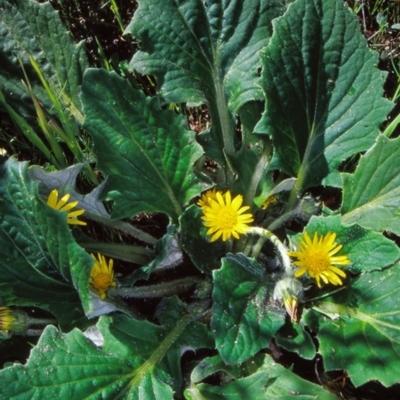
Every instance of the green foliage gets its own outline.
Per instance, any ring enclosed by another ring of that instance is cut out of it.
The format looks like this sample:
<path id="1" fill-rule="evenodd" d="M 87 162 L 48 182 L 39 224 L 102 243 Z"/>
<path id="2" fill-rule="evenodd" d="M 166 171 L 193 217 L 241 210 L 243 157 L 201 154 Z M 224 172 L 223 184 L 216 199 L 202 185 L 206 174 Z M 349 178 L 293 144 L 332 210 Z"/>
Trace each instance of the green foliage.
<path id="1" fill-rule="evenodd" d="M 382 98 L 382 87 L 384 74 L 374 68 L 378 57 L 368 49 L 359 31 L 359 25 L 354 15 L 348 12 L 346 5 L 341 1 L 330 2 L 315 0 L 311 2 L 297 1 L 290 7 L 284 17 L 274 21 L 275 31 L 270 45 L 262 54 L 263 68 L 261 82 L 265 91 L 267 101 L 264 116 L 256 130 L 271 136 L 276 150 L 271 167 L 277 168 L 293 176 L 297 176 L 296 190 L 300 191 L 323 182 L 332 186 L 342 186 L 337 171 L 339 164 L 349 157 L 372 146 L 378 134 L 378 127 L 385 115 L 390 111 L 391 105 L 388 101 Z"/>
<path id="2" fill-rule="evenodd" d="M 79 98 L 84 72 L 88 67 L 88 63 L 83 42 L 75 44 L 70 35 L 61 22 L 58 14 L 49 3 L 40 4 L 31 0 L 22 0 L 15 1 L 0 0 L 1 14 L 0 25 L 0 57 L 2 61 L 0 68 L 0 109 L 4 109 L 20 132 L 45 156 L 48 161 L 58 169 L 67 168 L 69 155 L 59 142 L 65 143 L 77 162 L 86 162 L 90 157 L 90 150 L 87 145 L 86 138 L 79 136 L 79 124 L 83 123 L 82 106 Z M 95 184 L 99 182 L 93 171 L 85 166 L 85 173 L 88 180 Z"/>
<path id="3" fill-rule="evenodd" d="M 129 217 L 141 212 L 161 211 L 169 215 L 172 219 L 176 220 L 189 200 L 201 192 L 202 187 L 192 168 L 193 163 L 202 155 L 200 146 L 195 142 L 194 134 L 185 130 L 181 119 L 175 117 L 172 111 L 162 111 L 157 98 L 146 98 L 143 93 L 129 86 L 125 80 L 114 73 L 109 73 L 103 70 L 89 70 L 85 76 L 82 98 L 86 117 L 85 128 L 92 133 L 95 143 L 95 151 L 98 158 L 99 168 L 109 177 L 105 189 L 109 199 L 115 201 L 112 217 L 116 218 Z"/>
<path id="4" fill-rule="evenodd" d="M 385 387 L 398 383 L 399 359 L 400 348 L 399 343 L 399 330 L 400 313 L 398 309 L 399 293 L 400 266 L 398 263 L 391 268 L 381 272 L 375 272 L 363 275 L 349 286 L 345 293 L 341 293 L 331 299 L 334 301 L 326 301 L 313 308 L 334 318 L 325 318 L 319 319 L 320 323 L 318 334 L 320 342 L 320 351 L 327 369 L 337 369 L 346 368 L 349 375 L 355 385 L 359 386 L 371 380 L 379 380 Z M 369 365 L 365 370 L 364 365 Z"/>
<path id="5" fill-rule="evenodd" d="M 213 304 L 213 317 L 211 325 L 215 332 L 216 345 L 223 360 L 227 363 L 239 363 L 245 361 L 265 346 L 265 343 L 269 343 L 276 332 L 284 323 L 284 315 L 280 309 L 276 309 L 268 304 L 271 300 L 272 294 L 272 288 L 265 273 L 265 268 L 257 262 L 239 254 L 240 255 L 229 255 L 223 260 L 221 269 L 213 273 L 214 279 Z"/>
<path id="6" fill-rule="evenodd" d="M 388 231 L 400 235 L 399 202 L 400 178 L 396 168 L 399 149 L 399 139 L 390 140 L 383 136 L 380 136 L 375 145 L 362 157 L 354 174 L 342 174 L 343 184 L 343 206 L 341 212 L 346 223 L 356 223 L 379 232 Z"/>
<path id="7" fill-rule="evenodd" d="M 132 75 L 122 67 L 112 71 L 87 67 L 81 44 L 74 45 L 50 4 L 26 0 L 0 0 L 0 57 L 6 61 L 0 67 L 0 103 L 26 133 L 32 128 L 25 118 L 32 114 L 20 82 L 19 58 L 45 141 L 38 135 L 34 139 L 49 160 L 64 162 L 62 149 L 66 143 L 80 162 L 92 151 L 103 182 L 82 195 L 82 162 L 53 172 L 10 159 L 0 167 L 0 307 L 22 308 L 30 316 L 20 334 L 40 336 L 25 364 L 9 363 L 0 372 L 0 397 L 20 399 L 65 397 L 117 399 L 245 399 L 336 398 L 323 387 L 306 381 L 265 353 L 271 343 L 308 361 L 321 354 L 325 371 L 344 370 L 356 387 L 374 380 L 387 387 L 399 382 L 399 247 L 390 234 L 399 235 L 399 179 L 396 166 L 400 152 L 399 139 L 387 139 L 378 129 L 393 105 L 382 97 L 384 74 L 376 68 L 377 59 L 359 32 L 358 20 L 341 0 L 301 0 L 282 2 L 277 0 L 141 1 L 126 31 L 141 44 L 129 64 Z M 86 227 L 67 225 L 69 209 L 55 210 L 45 203 L 53 189 L 75 203 L 70 207 L 83 210 Z M 184 117 L 185 103 L 200 105 L 211 120 L 210 127 Z M 148 97 L 133 80 L 139 72 L 156 81 L 154 94 Z M 13 334 L 9 321 L 0 320 L 2 353 Z M 93 150 L 83 149 L 78 126 L 84 120 L 84 127 L 94 142 Z M 47 119 L 53 110 L 62 126 L 57 136 Z M 211 242 L 213 233 L 224 230 L 236 238 Z M 158 213 L 163 213 L 170 224 L 161 233 Z M 341 283 L 332 279 L 338 267 L 345 275 Z M 117 1 L 110 3 L 122 28 Z M 244 213 L 252 213 L 252 223 L 240 222 Z M 95 262 L 89 252 L 108 256 Z M 34 319 L 34 312 L 46 314 L 43 320 Z M 230 191 L 231 205 L 222 195 Z M 314 277 L 319 277 L 323 287 L 317 287 Z"/>
<path id="8" fill-rule="evenodd" d="M 30 78 L 35 95 L 50 108 L 50 104 L 38 77 L 35 73 L 29 57 L 33 58 L 43 73 L 47 82 L 56 86 L 66 99 L 70 106 L 81 110 L 80 101 L 78 97 L 82 83 L 83 72 L 88 66 L 83 43 L 74 44 L 68 32 L 64 27 L 58 15 L 49 3 L 40 4 L 34 1 L 20 0 L 15 1 L 1 0 L 0 7 L 2 11 L 0 21 L 0 51 L 2 62 L 0 69 L 0 86 L 10 105 L 25 117 L 31 114 L 28 110 L 32 110 L 32 103 L 27 100 L 26 90 L 21 83 L 24 75 L 20 67 L 20 62 Z"/>
<path id="9" fill-rule="evenodd" d="M 1 279 L 0 283 L 2 304 L 9 306 L 36 306 L 49 311 L 56 316 L 60 325 L 65 328 L 74 326 L 84 317 L 82 305 L 88 313 L 91 308 L 87 285 L 93 261 L 75 242 L 65 221 L 65 213 L 56 211 L 47 206 L 39 197 L 37 191 L 38 184 L 30 179 L 27 170 L 27 163 L 18 163 L 11 158 L 1 169 L 0 199 L 0 221 L 1 255 L 0 259 Z"/>
<path id="10" fill-rule="evenodd" d="M 258 400 L 263 400 L 266 398 L 272 398 L 280 400 L 289 400 L 295 395 L 297 399 L 308 400 L 319 398 L 329 400 L 337 399 L 337 397 L 318 386 L 302 379 L 273 361 L 271 357 L 265 356 L 263 362 L 257 372 L 222 386 L 217 387 L 206 384 L 195 385 L 185 392 L 186 399 L 191 400 L 205 399 L 216 400 L 223 398 L 227 400 L 241 398 L 246 398 Z M 224 368 L 219 367 L 220 370 Z"/>

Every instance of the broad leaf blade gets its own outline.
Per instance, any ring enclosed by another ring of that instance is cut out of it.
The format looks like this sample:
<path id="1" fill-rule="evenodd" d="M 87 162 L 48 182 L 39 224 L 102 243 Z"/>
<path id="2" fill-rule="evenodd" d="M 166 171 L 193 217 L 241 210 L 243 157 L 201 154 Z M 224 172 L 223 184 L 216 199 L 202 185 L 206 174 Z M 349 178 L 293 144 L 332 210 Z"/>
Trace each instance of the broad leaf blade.
<path id="1" fill-rule="evenodd" d="M 83 317 L 83 312 L 77 290 L 77 287 L 87 313 L 92 309 L 88 288 L 90 271 L 94 260 L 74 241 L 67 223 L 65 213 L 53 210 L 38 197 L 37 190 L 37 182 L 32 181 L 28 175 L 26 163 L 19 163 L 10 158 L 7 163 L 1 168 L 0 179 L 0 240 L 2 244 L 0 249 L 1 291 L 3 305 L 36 306 L 47 310 L 54 314 L 63 328 L 76 324 L 77 320 Z"/>
<path id="2" fill-rule="evenodd" d="M 271 299 L 272 291 L 271 282 L 265 275 L 265 268 L 254 260 L 240 255 L 228 255 L 222 262 L 222 268 L 213 273 L 214 279 L 212 328 L 215 332 L 216 346 L 225 363 L 239 363 L 245 361 L 261 349 L 267 346 L 275 333 L 284 323 L 284 313 L 268 304 Z"/>
<path id="3" fill-rule="evenodd" d="M 172 391 L 165 381 L 169 378 L 161 371 L 157 370 L 143 377 L 139 385 L 132 390 L 133 370 L 140 365 L 140 358 L 129 357 L 123 358 L 98 348 L 83 335 L 78 329 L 64 335 L 58 332 L 53 326 L 48 326 L 44 332 L 37 345 L 32 351 L 31 355 L 26 365 L 14 365 L 5 369 L 0 372 L 1 379 L 9 384 L 1 386 L 0 393 L 2 398 L 36 398 L 66 398 L 72 393 L 75 398 L 83 399 L 114 398 L 119 394 L 119 398 L 129 400 L 172 399 Z"/>
<path id="4" fill-rule="evenodd" d="M 28 56 L 32 56 L 41 69 L 48 82 L 54 84 L 59 91 L 66 103 L 70 102 L 80 110 L 79 94 L 82 82 L 83 71 L 88 67 L 88 61 L 84 50 L 83 43 L 75 44 L 67 30 L 63 25 L 58 14 L 53 8 L 49 2 L 41 3 L 30 0 L 18 0 L 14 1 L 0 0 L 0 7 L 1 11 L 0 18 L 0 86 L 6 97 L 8 103 L 24 115 L 29 114 L 32 106 L 31 100 L 27 98 L 26 91 L 21 82 L 24 76 L 19 63 L 19 56 L 32 82 L 34 92 L 43 103 L 48 104 L 47 97 L 29 61 Z"/>
<path id="5" fill-rule="evenodd" d="M 358 166 L 354 174 L 342 174 L 343 184 L 343 203 L 341 211 L 345 223 L 355 223 L 370 228 L 376 231 L 390 231 L 400 236 L 400 175 L 398 169 L 398 165 L 400 153 L 400 137 L 392 141 L 384 136 L 380 136 L 375 145 L 361 158 Z"/>
<path id="6" fill-rule="evenodd" d="M 182 213 L 182 208 L 192 198 L 201 192 L 202 186 L 192 168 L 193 163 L 201 156 L 202 150 L 195 140 L 194 133 L 185 130 L 183 120 L 170 111 L 162 111 L 156 98 L 146 98 L 143 93 L 132 88 L 128 82 L 114 73 L 91 69 L 85 75 L 82 98 L 86 118 L 85 127 L 93 136 L 99 167 L 108 178 L 105 190 L 108 199 L 115 201 L 112 218 L 131 217 L 137 213 L 158 211 L 163 212 L 175 219 Z"/>
<path id="7" fill-rule="evenodd" d="M 320 0 L 299 0 L 289 6 L 287 13 L 274 22 L 274 33 L 270 45 L 262 55 L 263 66 L 261 84 L 264 88 L 267 99 L 266 109 L 262 120 L 257 127 L 257 132 L 270 134 L 275 147 L 273 166 L 292 176 L 298 176 L 296 187 L 298 191 L 323 183 L 340 187 L 341 183 L 337 169 L 341 162 L 351 156 L 370 147 L 378 134 L 378 126 L 382 122 L 392 106 L 388 101 L 382 98 L 382 87 L 384 80 L 384 74 L 376 69 L 377 56 L 368 49 L 365 41 L 360 32 L 359 25 L 356 17 L 341 0 L 328 1 Z"/>
<path id="8" fill-rule="evenodd" d="M 283 326 L 277 333 L 275 337 L 276 343 L 283 348 L 287 350 L 292 352 L 296 352 L 302 357 L 306 359 L 310 360 L 314 358 L 316 353 L 315 345 L 311 336 L 305 329 L 304 325 L 302 323 L 298 324 L 294 324 L 290 323 Z"/>
<path id="9" fill-rule="evenodd" d="M 188 314 L 188 310 L 185 304 L 174 297 L 163 302 L 158 311 L 160 319 L 163 323 L 163 328 L 145 321 L 138 321 L 123 315 L 102 318 L 99 326 L 105 338 L 103 349 L 123 358 L 133 355 L 141 357 L 141 362 L 134 372 L 131 387 L 133 391 L 141 385 L 140 380 L 147 375 L 152 375 L 156 364 L 165 373 L 172 378 L 171 384 L 175 391 L 181 390 L 182 379 L 181 362 L 182 355 L 188 348 L 193 351 L 199 348 L 213 348 L 213 340 L 205 325 L 193 321 L 196 316 Z M 201 304 L 199 311 L 204 311 Z"/>
<path id="10" fill-rule="evenodd" d="M 346 369 L 348 374 L 355 386 L 359 386 L 371 380 L 378 380 L 385 386 L 390 386 L 398 382 L 400 371 L 400 313 L 398 305 L 400 301 L 400 264 L 396 265 L 383 271 L 364 274 L 349 287 L 345 295 L 335 297 L 337 304 L 326 301 L 316 305 L 316 309 L 328 315 L 336 314 L 341 318 L 333 320 L 325 317 L 320 319 L 320 328 L 317 336 L 320 343 L 319 351 L 324 358 L 324 365 L 327 370 Z"/>
<path id="11" fill-rule="evenodd" d="M 212 386 L 208 384 L 202 384 L 194 385 L 184 393 L 187 400 L 193 400 L 201 399 L 214 400 L 224 399 L 229 400 L 241 399 L 262 400 L 266 399 L 283 400 L 290 400 L 294 398 L 301 400 L 313 400 L 317 399 L 334 400 L 338 398 L 321 387 L 303 379 L 289 370 L 278 364 L 268 355 L 264 357 L 264 364 L 253 374 L 241 379 L 236 380 L 228 384 L 220 386 Z"/>
<path id="12" fill-rule="evenodd" d="M 163 96 L 167 102 L 206 102 L 216 105 L 218 101 L 225 102 L 225 95 L 231 111 L 237 111 L 245 102 L 262 98 L 262 94 L 256 82 L 258 78 L 257 70 L 260 66 L 258 52 L 267 45 L 271 34 L 271 20 L 283 12 L 282 3 L 274 0 L 235 0 L 227 2 L 216 0 L 207 1 L 193 0 L 182 2 L 167 0 L 160 2 L 156 0 L 140 0 L 140 5 L 125 33 L 130 33 L 142 42 L 141 49 L 133 58 L 129 67 L 143 74 L 156 75 Z"/>

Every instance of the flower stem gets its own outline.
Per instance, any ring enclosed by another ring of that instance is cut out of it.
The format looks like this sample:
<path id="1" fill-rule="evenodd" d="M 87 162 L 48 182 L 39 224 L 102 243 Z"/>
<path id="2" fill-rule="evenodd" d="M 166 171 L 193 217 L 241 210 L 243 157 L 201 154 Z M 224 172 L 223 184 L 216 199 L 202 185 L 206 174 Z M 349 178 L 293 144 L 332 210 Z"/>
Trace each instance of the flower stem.
<path id="1" fill-rule="evenodd" d="M 195 277 L 188 277 L 180 279 L 153 285 L 124 288 L 112 288 L 108 289 L 108 294 L 112 296 L 122 297 L 129 298 L 154 298 L 170 296 L 182 293 L 189 289 L 192 286 L 200 282 L 201 280 Z"/>
<path id="2" fill-rule="evenodd" d="M 298 214 L 298 209 L 296 206 L 296 208 L 287 212 L 283 214 L 272 222 L 273 223 L 269 224 L 266 230 L 270 232 L 275 230 L 285 223 L 287 221 L 297 216 Z M 256 258 L 259 254 L 261 250 L 261 249 L 268 238 L 263 236 L 261 236 L 253 247 L 252 250 L 252 256 Z M 250 252 L 248 248 L 246 248 L 243 252 L 249 254 Z"/>
<path id="3" fill-rule="evenodd" d="M 48 318 L 36 318 L 28 317 L 27 320 L 27 326 L 29 327 L 33 325 L 43 325 L 56 324 L 57 322 L 57 320 Z"/>
<path id="4" fill-rule="evenodd" d="M 252 205 L 261 177 L 265 175 L 265 170 L 270 161 L 272 153 L 272 146 L 270 140 L 266 141 L 264 150 L 255 168 L 245 195 L 244 198 L 244 204 L 248 205 Z"/>
<path id="5" fill-rule="evenodd" d="M 40 336 L 43 332 L 43 330 L 41 329 L 28 329 L 22 334 L 25 336 L 31 337 L 36 336 Z"/>
<path id="6" fill-rule="evenodd" d="M 293 269 L 291 265 L 289 256 L 287 254 L 287 250 L 283 243 L 271 232 L 263 228 L 257 227 L 252 227 L 246 232 L 249 234 L 259 235 L 263 238 L 268 239 L 274 244 L 280 255 L 281 260 L 287 275 L 289 276 L 293 275 Z M 256 245 L 252 252 L 252 256 L 256 258 L 258 256 L 261 249 L 262 245 L 260 247 L 260 240 Z M 264 240 L 263 244 L 266 241 Z"/>

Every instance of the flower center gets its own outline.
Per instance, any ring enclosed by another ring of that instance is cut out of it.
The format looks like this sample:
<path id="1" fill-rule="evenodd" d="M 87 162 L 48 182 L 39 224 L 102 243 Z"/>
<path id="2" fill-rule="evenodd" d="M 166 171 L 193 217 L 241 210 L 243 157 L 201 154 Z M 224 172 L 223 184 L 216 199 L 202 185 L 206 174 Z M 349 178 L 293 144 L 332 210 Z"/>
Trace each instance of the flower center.
<path id="1" fill-rule="evenodd" d="M 304 264 L 307 265 L 310 272 L 316 274 L 329 270 L 329 268 L 331 264 L 329 256 L 326 253 L 326 251 L 319 250 L 317 249 L 313 249 L 313 252 L 308 254 L 307 255 L 304 259 Z"/>
<path id="2" fill-rule="evenodd" d="M 109 274 L 99 272 L 101 273 L 97 273 L 93 278 L 92 276 L 92 286 L 99 291 L 102 292 L 106 291 L 109 287 L 113 285 L 112 279 L 111 278 Z"/>
<path id="3" fill-rule="evenodd" d="M 225 207 L 220 210 L 220 211 L 218 215 L 218 222 L 220 229 L 225 230 L 232 230 L 235 226 L 237 223 L 237 212 L 230 207 Z"/>

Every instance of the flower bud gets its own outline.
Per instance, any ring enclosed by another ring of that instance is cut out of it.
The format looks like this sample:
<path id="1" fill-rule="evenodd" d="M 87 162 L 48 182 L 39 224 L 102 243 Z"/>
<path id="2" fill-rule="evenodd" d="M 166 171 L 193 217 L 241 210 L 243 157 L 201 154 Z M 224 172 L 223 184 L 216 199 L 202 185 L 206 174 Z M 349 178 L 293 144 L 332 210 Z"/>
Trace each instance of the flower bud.
<path id="1" fill-rule="evenodd" d="M 17 332 L 20 333 L 25 331 L 27 327 L 27 314 L 20 310 L 13 310 L 7 307 L 0 307 L 0 330 L 5 331 Z"/>
<path id="2" fill-rule="evenodd" d="M 277 301 L 283 302 L 287 312 L 291 318 L 294 322 L 298 322 L 298 303 L 302 300 L 303 294 L 303 287 L 300 281 L 292 277 L 285 277 L 276 283 L 273 295 L 273 299 Z"/>

